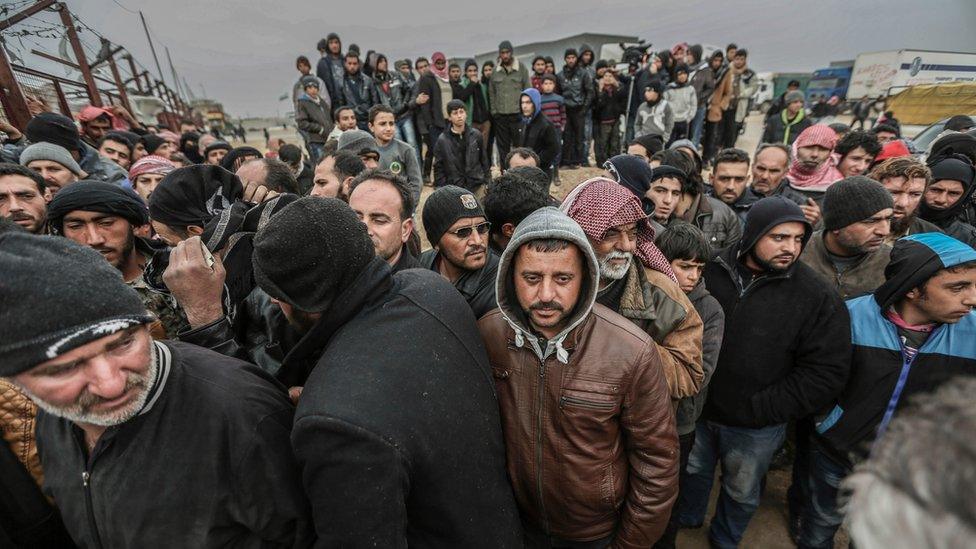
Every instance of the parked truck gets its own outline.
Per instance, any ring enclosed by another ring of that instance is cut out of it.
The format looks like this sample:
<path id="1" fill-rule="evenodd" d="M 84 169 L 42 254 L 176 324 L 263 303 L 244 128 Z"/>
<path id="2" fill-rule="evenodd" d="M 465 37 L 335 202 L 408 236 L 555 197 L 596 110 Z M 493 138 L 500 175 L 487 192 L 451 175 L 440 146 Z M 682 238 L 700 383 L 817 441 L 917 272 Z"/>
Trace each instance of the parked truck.
<path id="1" fill-rule="evenodd" d="M 806 94 L 808 105 L 812 105 L 817 102 L 818 98 L 823 97 L 826 99 L 836 96 L 843 102 L 847 99 L 852 70 L 852 66 L 832 66 L 824 68 L 817 69 L 813 74 L 807 85 Z"/>
<path id="2" fill-rule="evenodd" d="M 886 97 L 908 87 L 925 84 L 938 84 L 956 82 L 970 83 L 976 81 L 976 53 L 902 49 L 859 54 L 855 62 L 848 94 L 852 101 L 865 97 Z"/>
<path id="3" fill-rule="evenodd" d="M 787 86 L 789 82 L 795 80 L 800 83 L 800 90 L 804 89 L 811 78 L 811 73 L 789 72 L 785 72 L 775 73 L 767 72 L 756 74 L 759 79 L 759 87 L 752 99 L 752 107 L 764 113 L 767 112 L 772 102 L 779 97 L 787 90 Z"/>

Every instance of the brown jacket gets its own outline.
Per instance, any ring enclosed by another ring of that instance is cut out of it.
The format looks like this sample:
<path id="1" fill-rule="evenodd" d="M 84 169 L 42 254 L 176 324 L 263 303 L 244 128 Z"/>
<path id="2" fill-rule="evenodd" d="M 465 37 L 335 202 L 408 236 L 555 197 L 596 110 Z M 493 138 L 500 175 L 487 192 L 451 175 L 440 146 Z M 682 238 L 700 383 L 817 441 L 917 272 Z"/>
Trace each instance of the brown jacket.
<path id="1" fill-rule="evenodd" d="M 580 226 L 552 207 L 535 211 L 520 224 L 500 261 L 496 292 L 499 308 L 487 314 L 478 322 L 495 378 L 506 446 L 507 468 L 523 520 L 556 537 L 576 541 L 593 541 L 613 536 L 612 548 L 652 547 L 665 529 L 677 492 L 678 447 L 675 421 L 659 352 L 649 336 L 627 319 L 594 302 L 599 279 L 599 265 Z M 561 332 L 547 341 L 532 331 L 513 292 L 513 257 L 524 242 L 549 238 L 568 240 L 583 252 L 587 268 L 577 304 Z"/>
<path id="2" fill-rule="evenodd" d="M 821 231 L 813 234 L 799 259 L 823 277 L 828 284 L 836 289 L 844 300 L 855 298 L 874 292 L 885 280 L 884 271 L 889 262 L 892 247 L 887 244 L 882 244 L 881 248 L 866 255 L 842 272 L 837 270 L 831 261 L 824 243 L 824 233 Z"/>
<path id="3" fill-rule="evenodd" d="M 733 91 L 733 71 L 730 66 L 724 73 L 717 85 L 708 103 L 706 117 L 708 122 L 719 122 L 722 118 L 724 111 L 730 109 Z"/>
<path id="4" fill-rule="evenodd" d="M 8 445 L 40 487 L 43 480 L 43 474 L 36 444 L 35 427 L 37 412 L 37 407 L 27 396 L 8 380 L 0 379 L 0 432 L 2 432 L 3 442 Z"/>
<path id="5" fill-rule="evenodd" d="M 619 313 L 633 322 L 648 334 L 659 345 L 658 350 L 671 397 L 677 399 L 697 395 L 705 378 L 702 362 L 703 323 L 687 296 L 674 281 L 664 274 L 649 268 L 642 268 L 637 261 L 628 272 L 621 300 Z"/>

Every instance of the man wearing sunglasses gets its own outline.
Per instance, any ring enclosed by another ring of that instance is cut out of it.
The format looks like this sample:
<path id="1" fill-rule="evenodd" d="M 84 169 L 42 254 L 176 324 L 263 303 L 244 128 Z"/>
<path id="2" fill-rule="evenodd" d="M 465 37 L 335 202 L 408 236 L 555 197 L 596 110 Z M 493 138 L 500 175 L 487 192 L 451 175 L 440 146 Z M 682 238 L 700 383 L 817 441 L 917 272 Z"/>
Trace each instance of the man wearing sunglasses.
<path id="1" fill-rule="evenodd" d="M 488 247 L 490 225 L 480 204 L 471 192 L 453 185 L 448 185 L 438 189 L 427 200 L 423 209 L 422 220 L 427 237 L 433 248 L 421 254 L 419 259 L 422 267 L 436 271 L 449 280 L 468 302 L 477 319 L 495 307 L 495 280 L 498 267 L 498 258 Z"/>

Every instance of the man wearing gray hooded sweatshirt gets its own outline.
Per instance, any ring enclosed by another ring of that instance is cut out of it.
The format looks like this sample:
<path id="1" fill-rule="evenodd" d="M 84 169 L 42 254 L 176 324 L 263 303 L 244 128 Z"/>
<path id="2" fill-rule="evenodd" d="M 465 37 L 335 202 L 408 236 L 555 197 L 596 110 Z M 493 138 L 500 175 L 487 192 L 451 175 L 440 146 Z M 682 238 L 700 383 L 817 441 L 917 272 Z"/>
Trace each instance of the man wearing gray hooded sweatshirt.
<path id="1" fill-rule="evenodd" d="M 478 322 L 493 370 L 506 446 L 507 468 L 523 522 L 527 547 L 650 547 L 658 540 L 667 524 L 677 490 L 678 444 L 668 388 L 658 349 L 648 335 L 630 321 L 595 302 L 600 274 L 597 258 L 580 225 L 553 207 L 538 209 L 519 224 L 501 258 L 496 282 L 497 308 Z"/>

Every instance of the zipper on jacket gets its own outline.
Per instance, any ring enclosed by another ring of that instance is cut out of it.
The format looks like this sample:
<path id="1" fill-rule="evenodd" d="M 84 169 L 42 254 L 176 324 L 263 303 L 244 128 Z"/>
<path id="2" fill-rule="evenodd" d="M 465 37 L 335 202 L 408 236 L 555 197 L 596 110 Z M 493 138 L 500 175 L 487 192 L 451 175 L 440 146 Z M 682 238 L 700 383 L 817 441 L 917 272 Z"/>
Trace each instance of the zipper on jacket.
<path id="1" fill-rule="evenodd" d="M 103 547 L 96 521 L 93 506 L 91 490 L 93 465 L 98 453 L 103 447 L 103 441 L 99 440 L 95 447 L 86 461 L 85 467 L 81 474 L 85 499 L 86 512 L 89 528 L 91 531 L 93 540 L 97 549 L 102 549 Z M 85 450 L 84 441 L 79 439 L 76 435 L 75 439 L 83 455 Z"/>
<path id="2" fill-rule="evenodd" d="M 615 403 L 594 401 L 568 396 L 562 396 L 560 400 L 562 404 L 566 404 L 589 408 L 595 409 L 608 410 L 615 407 Z"/>
<path id="3" fill-rule="evenodd" d="M 543 495 L 543 475 L 542 471 L 543 457 L 543 411 L 545 395 L 545 380 L 546 366 L 545 359 L 541 359 L 540 364 L 538 397 L 536 454 L 537 464 L 537 487 L 543 531 L 549 536 L 549 525 Z"/>

